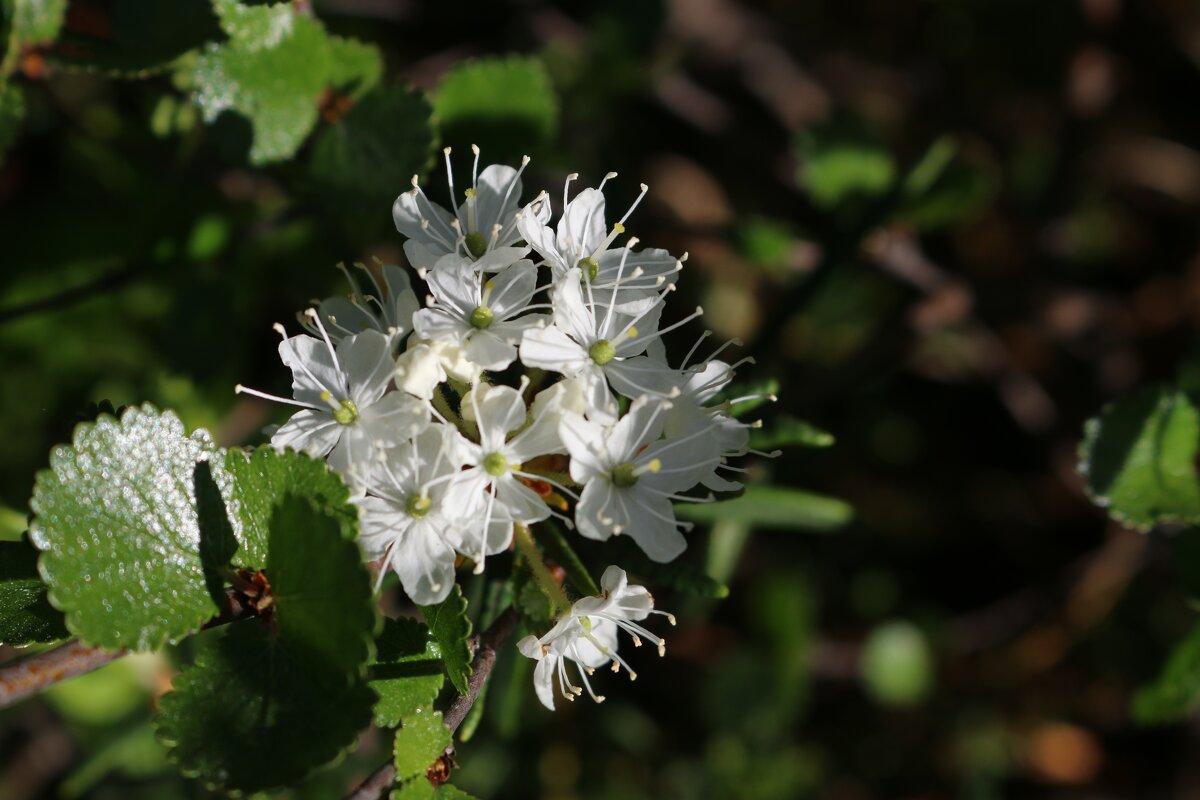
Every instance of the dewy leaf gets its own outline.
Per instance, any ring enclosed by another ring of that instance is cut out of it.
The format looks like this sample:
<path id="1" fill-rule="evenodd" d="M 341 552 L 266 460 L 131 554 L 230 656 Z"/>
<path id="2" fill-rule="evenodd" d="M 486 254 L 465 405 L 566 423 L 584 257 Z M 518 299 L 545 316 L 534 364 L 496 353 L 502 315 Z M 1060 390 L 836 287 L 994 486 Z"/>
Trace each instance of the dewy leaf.
<path id="1" fill-rule="evenodd" d="M 447 74 L 434 94 L 434 109 L 444 143 L 464 148 L 478 142 L 490 159 L 516 159 L 530 149 L 553 138 L 558 122 L 558 102 L 544 67 L 535 58 L 515 58 L 479 60 L 461 65 Z"/>
<path id="2" fill-rule="evenodd" d="M 710 522 L 723 518 L 737 520 L 756 527 L 784 529 L 798 529 L 816 531 L 833 531 L 845 526 L 854 518 L 853 508 L 844 501 L 824 495 L 800 490 L 767 486 L 748 486 L 743 495 L 733 499 L 714 503 L 682 503 L 675 506 L 676 515 L 682 519 L 697 522 Z"/>
<path id="3" fill-rule="evenodd" d="M 46 597 L 46 591 L 37 571 L 37 551 L 25 541 L 17 542 L 0 542 L 0 645 L 19 645 L 54 641 L 68 636 L 61 613 L 51 607 Z"/>
<path id="4" fill-rule="evenodd" d="M 430 105 L 419 92 L 398 86 L 374 89 L 363 96 L 345 116 L 322 129 L 315 140 L 310 165 L 309 178 L 315 191 L 328 203 L 337 207 L 387 207 L 397 194 L 397 187 L 407 185 L 412 175 L 424 172 L 429 163 L 434 143 Z"/>
<path id="5" fill-rule="evenodd" d="M 241 546 L 232 559 L 236 565 L 256 569 L 262 567 L 268 559 L 271 518 L 276 506 L 286 494 L 291 493 L 315 498 L 351 524 L 357 522 L 357 508 L 347 503 L 350 491 L 340 476 L 329 468 L 325 461 L 291 450 L 281 452 L 269 447 L 259 447 L 250 452 L 240 449 L 231 449 L 224 456 L 224 467 L 226 475 L 228 511 Z"/>
<path id="6" fill-rule="evenodd" d="M 127 410 L 120 420 L 104 415 L 96 423 L 77 426 L 72 446 L 59 446 L 52 451 L 50 469 L 38 474 L 31 505 L 36 516 L 30 530 L 31 541 L 42 551 L 40 569 L 49 587 L 49 601 L 66 613 L 68 628 L 87 642 L 104 647 L 151 650 L 189 634 L 218 611 L 205 586 L 199 547 L 199 522 L 193 498 L 193 471 L 196 463 L 219 453 L 204 430 L 187 436 L 178 417 L 147 405 Z"/>
<path id="7" fill-rule="evenodd" d="M 196 662 L 174 679 L 174 690 L 161 698 L 156 724 L 159 736 L 185 775 L 201 778 L 211 786 L 249 793 L 284 786 L 299 780 L 316 767 L 333 760 L 354 743 L 359 731 L 369 723 L 372 694 L 360 681 L 347 683 L 345 674 L 310 663 L 304 656 L 291 651 L 282 637 L 275 637 L 260 620 L 248 619 L 197 636 L 200 647 Z"/>
<path id="8" fill-rule="evenodd" d="M 219 487 L 213 477 L 210 462 L 198 462 L 193 471 L 194 492 L 200 535 L 199 550 L 206 588 L 216 605 L 220 607 L 224 601 L 225 595 L 226 574 L 239 545 L 228 516 L 227 509 Z"/>
<path id="9" fill-rule="evenodd" d="M 1116 520 L 1140 530 L 1147 530 L 1156 524 L 1169 521 L 1200 522 L 1200 482 L 1196 462 L 1200 449 L 1200 412 L 1185 393 L 1161 386 L 1146 388 L 1105 408 L 1099 416 L 1088 421 L 1080 451 L 1079 470 L 1086 480 L 1086 489 L 1090 497 Z"/>
<path id="10" fill-rule="evenodd" d="M 415 619 L 386 619 L 384 630 L 376 641 L 377 656 L 369 671 L 369 686 L 379 695 L 374 710 L 376 725 L 382 727 L 396 727 L 404 716 L 430 709 L 444 683 L 444 674 L 438 645 L 430 638 L 428 628 Z"/>
<path id="11" fill-rule="evenodd" d="M 206 121 L 213 122 L 223 111 L 232 110 L 248 118 L 254 130 L 249 160 L 256 165 L 288 158 L 295 153 L 318 121 L 320 99 L 326 89 L 343 89 L 354 84 L 356 93 L 367 90 L 378 80 L 382 66 L 377 53 L 371 58 L 369 46 L 330 36 L 316 19 L 298 12 L 292 3 L 246 6 L 234 0 L 217 0 L 215 7 L 223 29 L 231 37 L 227 42 L 209 45 L 184 75 L 196 89 L 196 99 Z"/>
<path id="12" fill-rule="evenodd" d="M 0 85 L 0 163 L 2 163 L 6 152 L 15 140 L 17 134 L 25 112 L 24 96 L 19 86 L 8 84 Z"/>
<path id="13" fill-rule="evenodd" d="M 345 514 L 327 510 L 306 497 L 286 496 L 272 515 L 266 576 L 269 583 L 274 617 L 244 620 L 203 635 L 208 640 L 195 662 L 175 680 L 175 691 L 161 699 L 158 732 L 185 774 L 201 777 L 211 785 L 247 793 L 288 785 L 352 746 L 359 730 L 369 722 L 374 696 L 362 678 L 376 619 L 370 581 Z"/>
<path id="14" fill-rule="evenodd" d="M 401 728 L 397 731 L 394 743 L 394 762 L 398 780 L 405 781 L 417 776 L 424 776 L 426 771 L 452 743 L 452 734 L 443 722 L 441 712 L 427 710 L 407 716 L 403 719 Z"/>
<path id="15" fill-rule="evenodd" d="M 1200 626 L 1196 626 L 1172 652 L 1160 676 L 1148 685 L 1141 688 L 1134 697 L 1132 708 L 1133 716 L 1140 722 L 1148 724 L 1168 722 L 1180 719 L 1195 709 L 1200 698 Z"/>
<path id="16" fill-rule="evenodd" d="M 25 46 L 48 44 L 56 39 L 61 28 L 68 0 L 4 0 L 3 5 L 5 15 L 10 21 L 10 45 Z"/>
<path id="17" fill-rule="evenodd" d="M 441 604 L 419 607 L 429 629 L 439 645 L 447 674 L 455 687 L 462 695 L 468 692 L 468 681 L 472 672 L 471 657 L 468 641 L 472 631 L 472 624 L 466 613 L 468 603 L 457 583 L 452 593 Z"/>

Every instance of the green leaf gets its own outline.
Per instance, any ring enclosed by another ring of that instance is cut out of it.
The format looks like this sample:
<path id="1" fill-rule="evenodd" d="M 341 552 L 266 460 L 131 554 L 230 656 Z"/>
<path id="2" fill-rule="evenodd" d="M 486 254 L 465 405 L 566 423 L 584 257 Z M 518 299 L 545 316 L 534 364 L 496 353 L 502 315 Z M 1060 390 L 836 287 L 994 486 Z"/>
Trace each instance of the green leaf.
<path id="1" fill-rule="evenodd" d="M 207 0 L 171 0 L 170 4 L 156 0 L 111 0 L 106 5 L 109 9 L 106 28 L 96 32 L 68 29 L 60 37 L 61 46 L 48 53 L 47 57 L 56 67 L 81 69 L 109 76 L 127 78 L 149 77 L 163 70 L 182 55 L 222 36 L 211 2 Z"/>
<path id="2" fill-rule="evenodd" d="M 356 674 L 371 656 L 377 619 L 373 590 L 356 541 L 358 525 L 344 512 L 331 511 L 302 494 L 284 497 L 272 515 L 266 571 L 276 603 L 275 622 L 280 637 L 290 649 L 304 652 L 309 660 L 323 664 L 343 673 Z"/>
<path id="3" fill-rule="evenodd" d="M 233 556 L 240 547 L 232 527 L 220 489 L 213 477 L 210 462 L 204 461 L 196 464 L 193 473 L 193 480 L 199 530 L 199 550 L 206 588 L 215 605 L 221 607 L 225 601 L 225 587 Z"/>
<path id="4" fill-rule="evenodd" d="M 959 158 L 951 162 L 924 193 L 903 199 L 896 214 L 897 218 L 913 228 L 924 231 L 954 226 L 977 215 L 992 199 L 999 187 L 999 179 L 997 167 L 990 162 L 974 161 Z"/>
<path id="5" fill-rule="evenodd" d="M 864 645 L 860 662 L 860 673 L 869 692 L 879 701 L 888 705 L 911 705 L 920 701 L 928 694 L 933 682 L 933 659 L 927 642 L 920 630 L 910 623 L 899 621 L 882 624 L 873 630 Z"/>
<path id="6" fill-rule="evenodd" d="M 394 743 L 394 762 L 398 780 L 405 781 L 418 776 L 423 776 L 428 769 L 452 743 L 452 736 L 450 730 L 443 722 L 441 712 L 428 710 L 407 716 L 403 719 L 401 728 L 397 731 Z"/>
<path id="7" fill-rule="evenodd" d="M 430 120 L 431 109 L 424 96 L 413 90 L 394 86 L 374 90 L 362 97 L 344 117 L 320 131 L 315 141 L 309 167 L 309 178 L 314 190 L 329 204 L 338 207 L 386 209 L 402 187 L 407 186 L 412 176 L 427 170 L 433 150 L 434 135 Z"/>
<path id="8" fill-rule="evenodd" d="M 331 36 L 329 40 L 330 52 L 330 72 L 327 80 L 330 87 L 336 90 L 349 93 L 353 97 L 360 97 L 379 83 L 383 73 L 383 60 L 377 47 L 359 41 L 343 37 Z"/>
<path id="9" fill-rule="evenodd" d="M 436 788 L 422 775 L 405 782 L 391 793 L 391 800 L 475 800 L 474 797 L 448 784 L 444 784 Z"/>
<path id="10" fill-rule="evenodd" d="M 891 155 L 860 125 L 847 119 L 814 125 L 798 137 L 797 146 L 801 161 L 799 181 L 816 205 L 830 210 L 847 202 L 881 196 L 891 188 L 895 180 L 895 167 Z"/>
<path id="11" fill-rule="evenodd" d="M 289 493 L 311 497 L 318 500 L 342 518 L 347 525 L 357 522 L 357 507 L 347 503 L 350 492 L 342 478 L 328 467 L 324 459 L 316 459 L 306 454 L 290 450 L 280 452 L 270 447 L 259 447 L 250 452 L 240 449 L 231 449 L 225 455 L 223 463 L 227 476 L 224 480 L 226 496 L 231 518 L 240 546 L 233 560 L 236 565 L 256 569 L 266 563 L 269 550 L 268 543 L 275 506 Z"/>
<path id="12" fill-rule="evenodd" d="M 1183 718 L 1195 709 L 1200 698 L 1200 626 L 1196 626 L 1174 649 L 1158 678 L 1138 691 L 1133 699 L 1132 710 L 1134 718 L 1145 724 L 1170 722 Z"/>
<path id="13" fill-rule="evenodd" d="M 512 57 L 470 62 L 457 67 L 445 76 L 434 94 L 434 111 L 444 143 L 462 148 L 478 142 L 490 160 L 513 159 L 553 139 L 558 125 L 558 102 L 545 69 L 537 59 Z"/>
<path id="14" fill-rule="evenodd" d="M 46 597 L 46 590 L 37 572 L 37 551 L 25 541 L 17 542 L 0 542 L 0 645 L 19 645 L 51 641 L 67 638 L 68 634 L 61 614 L 50 605 Z"/>
<path id="15" fill-rule="evenodd" d="M 769 428 L 763 428 L 752 432 L 750 442 L 752 448 L 766 450 L 789 446 L 799 446 L 815 448 L 826 448 L 832 446 L 835 442 L 833 435 L 805 421 L 792 417 L 785 416 L 774 421 Z"/>
<path id="16" fill-rule="evenodd" d="M 251 792 L 286 786 L 304 777 L 311 769 L 335 759 L 355 742 L 358 732 L 370 722 L 373 694 L 360 682 L 347 683 L 345 674 L 309 663 L 301 654 L 294 653 L 259 620 L 244 620 L 196 637 L 201 646 L 197 660 L 174 680 L 174 690 L 161 698 L 157 724 L 158 734 L 185 776 L 199 777 L 212 787 Z"/>
<path id="17" fill-rule="evenodd" d="M 5 16 L 10 22 L 10 45 L 18 48 L 48 44 L 56 39 L 62 26 L 68 0 L 4 0 L 3 5 Z"/>
<path id="18" fill-rule="evenodd" d="M 953 136 L 944 135 L 935 140 L 907 174 L 902 185 L 902 195 L 907 198 L 917 198 L 927 193 L 945 172 L 958 150 L 958 145 Z"/>
<path id="19" fill-rule="evenodd" d="M 460 586 L 456 584 L 452 593 L 441 604 L 419 607 L 429 629 L 439 646 L 449 680 L 462 695 L 468 692 L 468 681 L 472 672 L 471 655 L 468 640 L 472 631 L 472 624 L 466 613 L 467 603 Z"/>
<path id="20" fill-rule="evenodd" d="M 833 531 L 845 526 L 854 518 L 853 508 L 844 501 L 824 495 L 800 490 L 766 486 L 748 486 L 742 496 L 721 502 L 676 504 L 675 509 L 677 517 L 684 520 L 707 523 L 720 519 L 733 519 L 756 527 L 784 529 L 799 529 L 815 531 Z"/>
<path id="21" fill-rule="evenodd" d="M 1086 480 L 1086 491 L 1096 504 L 1106 509 L 1113 519 L 1140 530 L 1147 530 L 1161 522 L 1200 522 L 1200 481 L 1196 464 L 1200 443 L 1200 412 L 1185 393 L 1160 386 L 1143 389 L 1106 407 L 1099 416 L 1088 421 L 1080 451 L 1079 470 Z"/>
<path id="22" fill-rule="evenodd" d="M 48 585 L 50 602 L 66 613 L 67 627 L 85 641 L 104 647 L 151 650 L 195 631 L 218 610 L 206 589 L 199 549 L 199 523 L 192 494 L 194 465 L 219 453 L 204 430 L 188 436 L 176 415 L 147 406 L 129 409 L 119 420 L 103 415 L 96 423 L 78 425 L 71 446 L 59 446 L 52 452 L 50 469 L 38 474 L 31 503 L 35 516 L 30 533 L 32 541 L 42 552 L 40 569 Z"/>
<path id="23" fill-rule="evenodd" d="M 5 155 L 15 140 L 25 113 L 24 94 L 18 85 L 0 85 L 0 163 L 2 163 Z"/>
<path id="24" fill-rule="evenodd" d="M 214 787 L 245 792 L 261 791 L 294 783 L 317 766 L 336 758 L 355 742 L 359 730 L 370 721 L 374 696 L 362 678 L 376 619 L 370 581 L 345 514 L 329 511 L 305 497 L 287 496 L 272 515 L 266 572 L 274 607 L 273 619 L 248 619 L 204 634 L 198 659 L 175 680 L 175 690 L 162 699 L 157 723 L 160 736 L 185 775 L 198 776 Z"/>
<path id="25" fill-rule="evenodd" d="M 444 683 L 444 676 L 439 647 L 430 637 L 428 628 L 414 619 L 389 619 L 385 621 L 384 630 L 376 641 L 377 655 L 369 670 L 369 685 L 379 696 L 374 708 L 375 724 L 380 727 L 396 727 L 405 716 L 431 708 Z"/>

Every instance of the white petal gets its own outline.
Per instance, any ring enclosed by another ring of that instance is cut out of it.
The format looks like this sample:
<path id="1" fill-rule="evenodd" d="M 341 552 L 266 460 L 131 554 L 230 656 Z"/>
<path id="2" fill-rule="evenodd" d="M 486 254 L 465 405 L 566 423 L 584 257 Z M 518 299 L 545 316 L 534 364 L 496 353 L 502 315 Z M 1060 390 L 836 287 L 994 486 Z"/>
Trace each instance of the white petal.
<path id="1" fill-rule="evenodd" d="M 569 376 L 577 374 L 592 362 L 584 348 L 556 327 L 547 327 L 539 329 L 531 329 L 525 332 L 520 345 L 520 358 L 525 365 L 561 373 Z"/>
<path id="2" fill-rule="evenodd" d="M 426 400 L 430 400 L 434 389 L 438 384 L 446 380 L 439 353 L 428 344 L 415 344 L 397 359 L 395 368 L 396 382 L 399 389 Z"/>
<path id="3" fill-rule="evenodd" d="M 448 306 L 439 305 L 419 310 L 413 314 L 412 321 L 415 332 L 422 339 L 459 343 L 464 341 L 476 329 L 468 323 L 460 312 Z"/>
<path id="4" fill-rule="evenodd" d="M 414 269 L 420 270 L 425 269 L 433 269 L 438 259 L 445 255 L 445 248 L 439 244 L 428 244 L 414 239 L 410 239 L 403 244 L 403 250 L 407 259 Z"/>
<path id="5" fill-rule="evenodd" d="M 413 602 L 419 605 L 432 605 L 440 602 L 447 597 L 455 583 L 455 552 L 433 526 L 419 522 L 410 527 L 408 535 L 396 552 L 391 562 L 393 568 L 399 576 L 405 591 Z"/>
<path id="6" fill-rule="evenodd" d="M 539 660 L 534 672 L 533 677 L 535 692 L 540 702 L 547 708 L 552 711 L 554 710 L 554 684 L 559 656 L 553 655 L 546 655 Z"/>
<path id="7" fill-rule="evenodd" d="M 569 413 L 564 415 L 559 423 L 558 434 L 564 446 L 571 457 L 570 472 L 572 479 L 579 483 L 586 483 L 608 472 L 611 467 L 602 460 L 603 444 L 606 433 L 605 428 L 598 423 L 585 419 L 581 416 Z"/>
<path id="8" fill-rule="evenodd" d="M 581 191 L 568 204 L 558 224 L 556 238 L 557 249 L 564 254 L 573 254 L 580 258 L 588 256 L 602 245 L 606 237 L 605 218 L 605 203 L 604 194 L 593 188 L 588 188 Z"/>
<path id="9" fill-rule="evenodd" d="M 585 303 L 581 282 L 582 273 L 578 270 L 572 270 L 554 282 L 553 295 L 554 318 L 556 326 L 585 347 L 598 338 L 604 338 L 596 335 L 596 321 Z"/>
<path id="10" fill-rule="evenodd" d="M 611 537 L 613 530 L 611 524 L 607 524 L 602 521 L 613 517 L 613 488 L 606 479 L 601 477 L 588 482 L 581 495 L 576 509 L 575 520 L 579 533 L 585 537 L 603 541 Z"/>
<path id="11" fill-rule="evenodd" d="M 498 485 L 497 502 L 503 505 L 513 520 L 518 522 L 529 523 L 540 521 L 550 516 L 550 510 L 538 494 L 513 477 L 499 480 Z"/>
<path id="12" fill-rule="evenodd" d="M 403 392 L 394 391 L 384 396 L 377 402 L 360 410 L 360 417 L 357 423 L 371 439 L 387 444 L 398 443 L 409 439 L 421 433 L 430 423 L 430 413 L 424 403 Z"/>
<path id="13" fill-rule="evenodd" d="M 476 422 L 480 429 L 481 437 L 481 447 L 499 449 L 503 446 L 507 434 L 523 425 L 526 418 L 526 408 L 520 393 L 511 387 L 503 386 L 485 387 L 482 392 L 476 391 Z"/>
<path id="14" fill-rule="evenodd" d="M 666 397 L 674 386 L 676 373 L 664 364 L 644 356 L 610 362 L 603 368 L 608 381 L 617 392 L 629 398 L 636 399 L 648 394 Z"/>
<path id="15" fill-rule="evenodd" d="M 512 220 L 518 210 L 522 186 L 516 169 L 506 165 L 494 164 L 486 167 L 477 177 L 475 207 L 478 230 L 490 238 L 493 225 L 498 224 L 504 227 Z"/>
<path id="16" fill-rule="evenodd" d="M 333 449 L 342 433 L 342 426 L 335 421 L 330 413 L 322 411 L 302 410 L 291 417 L 287 423 L 277 429 L 271 440 L 271 445 L 277 448 L 291 447 L 308 453 L 316 457 L 323 457 Z"/>
<path id="17" fill-rule="evenodd" d="M 393 220 L 398 231 L 410 239 L 421 243 L 430 244 L 436 241 L 421 224 L 422 219 L 429 219 L 429 228 L 435 230 L 445 238 L 450 238 L 450 224 L 454 219 L 453 215 L 439 205 L 432 203 L 416 190 L 412 189 L 400 195 L 393 204 Z"/>
<path id="18" fill-rule="evenodd" d="M 669 562 L 679 556 L 687 547 L 686 540 L 673 522 L 674 514 L 671 501 L 665 497 L 644 491 L 638 492 L 635 486 L 631 491 L 636 499 L 626 500 L 629 511 L 628 528 L 624 530 L 641 548 L 651 560 L 661 563 Z M 650 509 L 654 510 L 655 514 L 650 514 Z M 671 522 L 661 518 L 666 516 Z"/>
<path id="19" fill-rule="evenodd" d="M 293 395 L 297 400 L 324 408 L 327 404 L 320 396 L 326 391 L 341 399 L 346 393 L 345 380 L 335 365 L 327 346 L 323 341 L 307 335 L 298 335 L 281 342 L 278 350 L 282 361 L 293 373 Z"/>
<path id="20" fill-rule="evenodd" d="M 487 304 L 497 319 L 505 319 L 520 313 L 529 305 L 537 285 L 538 268 L 528 259 L 523 259 L 498 272 L 488 280 L 491 291 Z"/>
<path id="21" fill-rule="evenodd" d="M 476 331 L 467 344 L 464 353 L 466 358 L 486 371 L 498 371 L 506 368 L 517 358 L 517 348 L 511 344 L 488 331 Z"/>
<path id="22" fill-rule="evenodd" d="M 380 298 L 386 304 L 385 321 L 389 326 L 396 327 L 405 332 L 412 331 L 412 315 L 420 306 L 418 299 L 411 286 L 410 278 L 402 267 L 392 264 L 383 266 L 383 275 L 387 298 Z"/>
<path id="23" fill-rule="evenodd" d="M 496 272 L 522 260 L 529 253 L 530 247 L 504 246 L 506 247 L 495 247 L 487 251 L 479 258 L 473 262 L 473 268 L 478 272 Z"/>
<path id="24" fill-rule="evenodd" d="M 361 408 L 375 402 L 382 396 L 393 376 L 394 363 L 388 338 L 376 330 L 369 330 L 343 340 L 337 347 L 337 353 L 348 382 L 351 398 Z"/>

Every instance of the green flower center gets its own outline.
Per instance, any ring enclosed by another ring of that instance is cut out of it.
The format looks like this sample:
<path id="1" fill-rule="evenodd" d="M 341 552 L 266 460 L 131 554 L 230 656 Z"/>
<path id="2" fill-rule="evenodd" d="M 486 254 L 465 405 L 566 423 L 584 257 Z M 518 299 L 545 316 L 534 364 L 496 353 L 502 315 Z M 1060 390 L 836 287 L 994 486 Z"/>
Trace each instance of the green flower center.
<path id="1" fill-rule="evenodd" d="M 337 408 L 333 410 L 333 417 L 339 424 L 347 426 L 353 424 L 358 418 L 359 412 L 355 403 L 349 399 L 343 399 Z"/>
<path id="2" fill-rule="evenodd" d="M 492 324 L 494 317 L 493 312 L 485 305 L 481 305 L 474 309 L 469 318 L 470 324 L 474 327 L 481 330 L 486 329 Z"/>
<path id="3" fill-rule="evenodd" d="M 501 453 L 495 452 L 487 454 L 481 463 L 486 473 L 494 477 L 499 477 L 505 474 L 509 470 L 509 465 L 506 459 Z"/>
<path id="4" fill-rule="evenodd" d="M 589 282 L 594 281 L 597 277 L 600 266 L 597 259 L 589 256 L 579 260 L 577 266 Z"/>
<path id="5" fill-rule="evenodd" d="M 592 344 L 588 351 L 589 355 L 593 362 L 599 366 L 603 366 L 611 362 L 615 358 L 616 350 L 614 346 L 606 339 L 602 339 Z"/>
<path id="6" fill-rule="evenodd" d="M 415 519 L 422 519 L 429 513 L 432 504 L 429 497 L 420 495 L 414 495 L 407 500 L 406 507 L 406 511 L 409 516 Z"/>
<path id="7" fill-rule="evenodd" d="M 477 231 L 473 231 L 465 234 L 465 247 L 472 257 L 477 259 L 486 253 L 488 246 L 488 238 L 482 233 Z"/>
<path id="8" fill-rule="evenodd" d="M 639 478 L 636 472 L 636 468 L 634 464 L 629 462 L 619 464 L 613 468 L 611 475 L 611 481 L 613 485 L 619 488 L 630 488 L 637 484 Z"/>

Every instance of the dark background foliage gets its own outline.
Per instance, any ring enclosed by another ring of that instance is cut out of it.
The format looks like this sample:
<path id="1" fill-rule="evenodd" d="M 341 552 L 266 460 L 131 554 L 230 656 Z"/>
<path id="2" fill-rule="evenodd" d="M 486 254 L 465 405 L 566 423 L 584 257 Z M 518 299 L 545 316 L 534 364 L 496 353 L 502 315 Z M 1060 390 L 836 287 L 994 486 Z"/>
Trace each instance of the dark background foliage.
<path id="1" fill-rule="evenodd" d="M 731 0 L 445 3 L 394 0 L 317 0 L 312 7 L 330 30 L 377 44 L 388 80 L 436 93 L 443 76 L 470 58 L 532 55 L 544 65 L 559 106 L 546 125 L 497 121 L 485 113 L 438 127 L 461 160 L 476 139 L 488 161 L 533 156 L 526 185 L 556 188 L 571 170 L 588 186 L 613 169 L 609 208 L 624 207 L 644 179 L 652 191 L 628 226 L 645 244 L 690 252 L 673 313 L 702 302 L 716 341 L 739 336 L 758 361 L 742 377 L 779 379 L 779 402 L 763 414 L 806 418 L 837 436 L 837 446 L 750 464 L 777 483 L 840 495 L 857 507 L 856 522 L 830 536 L 758 529 L 728 520 L 695 532 L 687 558 L 732 587 L 722 602 L 657 591 L 658 604 L 681 612 L 662 662 L 640 656 L 640 680 L 608 687 L 605 705 L 574 704 L 550 716 L 530 701 L 526 666 L 507 654 L 493 678 L 479 732 L 459 749 L 461 787 L 494 798 L 923 798 L 1187 796 L 1200 790 L 1194 731 L 1185 725 L 1145 728 L 1130 720 L 1130 695 L 1154 674 L 1190 619 L 1161 535 L 1123 531 L 1088 504 L 1074 466 L 1083 420 L 1137 383 L 1172 377 L 1200 322 L 1200 8 L 1182 0 L 738 2 Z M 0 523 L 9 539 L 22 533 L 32 475 L 93 401 L 156 402 L 229 443 L 257 441 L 276 410 L 232 393 L 234 383 L 285 389 L 270 324 L 343 286 L 335 262 L 401 257 L 389 201 L 407 187 L 406 131 L 380 131 L 378 164 L 314 168 L 327 118 L 293 160 L 261 166 L 247 162 L 248 123 L 229 113 L 207 127 L 168 72 L 135 81 L 26 61 L 19 76 L 28 112 L 0 173 L 0 443 Z M 145 721 L 170 676 L 169 662 L 152 658 L 121 663 L 0 715 L 0 795 L 11 797 L 204 797 L 165 763 Z M 344 764 L 293 793 L 298 797 L 335 797 L 382 759 L 387 744 L 370 735 Z M 66 31 L 76 34 L 123 2 L 71 2 Z M 169 50 L 179 22 L 150 17 L 140 39 Z M 689 347 L 695 331 L 669 342 L 677 355 Z"/>

